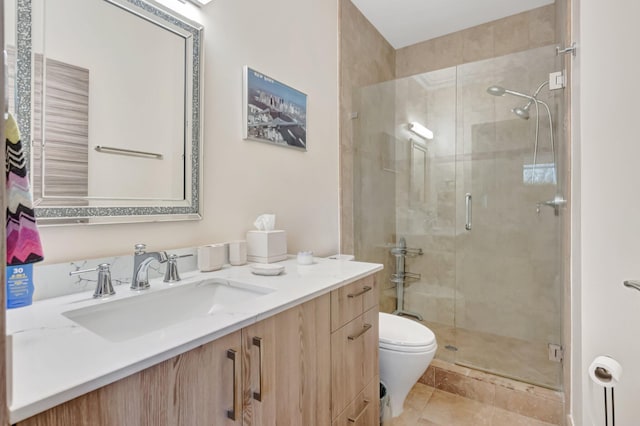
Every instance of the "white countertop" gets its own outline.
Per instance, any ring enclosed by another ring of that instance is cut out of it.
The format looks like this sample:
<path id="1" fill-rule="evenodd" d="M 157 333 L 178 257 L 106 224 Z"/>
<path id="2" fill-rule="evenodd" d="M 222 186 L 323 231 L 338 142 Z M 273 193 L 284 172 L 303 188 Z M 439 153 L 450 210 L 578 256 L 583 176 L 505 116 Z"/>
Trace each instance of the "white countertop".
<path id="1" fill-rule="evenodd" d="M 66 311 L 131 297 L 142 297 L 150 292 L 161 291 L 170 287 L 160 279 L 152 280 L 150 289 L 140 293 L 130 291 L 127 285 L 116 286 L 117 294 L 106 300 L 92 299 L 92 291 L 39 301 L 30 306 L 7 311 L 7 341 L 11 346 L 11 367 L 8 371 L 10 423 L 15 423 L 180 354 L 368 275 L 382 269 L 382 265 L 358 262 L 315 258 L 315 264 L 306 266 L 299 265 L 291 258 L 277 264 L 286 266 L 285 274 L 277 276 L 258 276 L 251 273 L 250 265 L 235 267 L 227 266 L 221 270 L 207 273 L 191 272 L 182 274 L 182 282 L 170 285 L 175 287 L 207 278 L 217 278 L 272 288 L 274 292 L 229 307 L 205 317 L 191 319 L 144 335 L 119 342 L 109 341 L 80 326 L 61 314 Z M 39 283 L 39 285 L 55 285 L 55 283 Z"/>

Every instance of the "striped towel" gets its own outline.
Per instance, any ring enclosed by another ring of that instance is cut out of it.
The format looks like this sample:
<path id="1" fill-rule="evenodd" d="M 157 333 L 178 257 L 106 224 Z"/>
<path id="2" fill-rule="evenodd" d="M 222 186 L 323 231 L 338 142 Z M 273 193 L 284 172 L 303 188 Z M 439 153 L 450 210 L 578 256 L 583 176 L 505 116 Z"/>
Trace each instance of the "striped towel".
<path id="1" fill-rule="evenodd" d="M 7 202 L 6 235 L 7 265 L 34 263 L 43 260 L 43 251 L 37 227 L 33 206 L 33 198 L 31 193 L 25 154 L 16 121 L 10 113 L 5 123 L 6 143 L 6 196 Z"/>

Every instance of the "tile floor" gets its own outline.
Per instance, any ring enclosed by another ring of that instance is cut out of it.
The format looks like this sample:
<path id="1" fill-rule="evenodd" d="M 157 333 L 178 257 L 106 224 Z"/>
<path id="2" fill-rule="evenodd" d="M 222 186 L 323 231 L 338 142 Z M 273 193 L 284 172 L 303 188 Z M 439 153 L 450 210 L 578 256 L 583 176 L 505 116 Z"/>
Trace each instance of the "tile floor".
<path id="1" fill-rule="evenodd" d="M 551 426 L 552 424 L 514 413 L 506 410 L 434 388 L 418 382 L 413 388 L 405 401 L 403 414 L 387 423 L 383 426 Z"/>
<path id="2" fill-rule="evenodd" d="M 507 376 L 520 381 L 559 390 L 562 378 L 562 369 L 560 363 L 549 361 L 547 342 L 531 342 L 472 330 L 468 330 L 431 322 L 423 322 L 435 333 L 438 344 L 438 348 L 435 358 L 451 363 L 456 363 L 495 374 Z M 455 346 L 458 350 L 454 352 L 446 349 L 447 344 Z"/>

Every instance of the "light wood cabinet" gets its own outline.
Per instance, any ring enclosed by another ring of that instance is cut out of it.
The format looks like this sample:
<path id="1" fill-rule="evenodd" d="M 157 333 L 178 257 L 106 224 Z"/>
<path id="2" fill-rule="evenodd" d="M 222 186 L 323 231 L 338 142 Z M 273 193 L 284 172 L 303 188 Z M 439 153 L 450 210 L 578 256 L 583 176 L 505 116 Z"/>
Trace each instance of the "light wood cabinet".
<path id="1" fill-rule="evenodd" d="M 65 403 L 18 423 L 21 426 L 68 426 L 107 425 L 130 426 L 149 425 L 160 426 L 191 425 L 241 425 L 241 333 L 238 331 L 173 358 L 114 383 Z"/>
<path id="2" fill-rule="evenodd" d="M 152 425 L 156 426 L 195 425 L 254 425 L 258 426 L 279 425 L 329 425 L 331 421 L 331 404 L 330 296 L 327 294 L 300 305 L 119 381 L 70 401 L 19 423 L 20 426 Z"/>
<path id="3" fill-rule="evenodd" d="M 374 425 L 379 411 L 378 384 L 378 312 L 375 279 L 371 276 L 292 308 L 233 333 L 20 422 L 19 426 L 135 426 L 142 425 L 165 426 L 184 425 L 251 426 L 289 425 L 293 426 Z"/>
<path id="4" fill-rule="evenodd" d="M 332 406 L 333 425 L 352 424 L 372 425 L 376 424 L 379 411 L 378 328 L 378 294 L 374 275 L 333 291 L 331 295 L 332 321 L 331 348 Z M 371 421 L 372 413 L 376 413 Z"/>
<path id="5" fill-rule="evenodd" d="M 361 279 L 331 292 L 331 331 L 333 332 L 371 308 L 378 305 L 378 293 L 375 275 L 371 275 Z"/>
<path id="6" fill-rule="evenodd" d="M 242 330 L 243 362 L 243 387 L 244 425 L 266 426 L 271 425 L 329 425 L 331 421 L 330 400 L 331 389 L 330 376 L 331 360 L 329 323 L 330 315 L 330 298 L 327 294 L 288 310 L 275 316 L 259 322 Z"/>

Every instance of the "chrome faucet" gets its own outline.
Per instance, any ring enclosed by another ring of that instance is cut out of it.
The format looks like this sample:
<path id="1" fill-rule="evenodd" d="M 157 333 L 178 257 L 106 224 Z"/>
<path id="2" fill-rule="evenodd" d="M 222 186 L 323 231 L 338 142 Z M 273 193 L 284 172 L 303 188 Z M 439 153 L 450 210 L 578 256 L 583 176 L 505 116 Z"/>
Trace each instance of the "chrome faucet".
<path id="1" fill-rule="evenodd" d="M 179 274 L 177 263 L 177 259 L 187 257 L 193 256 L 193 254 L 180 255 L 172 254 L 168 255 L 168 259 L 164 277 L 163 281 L 169 283 L 173 283 L 181 281 Z"/>
<path id="2" fill-rule="evenodd" d="M 148 269 L 151 263 L 155 260 L 162 264 L 168 260 L 167 254 L 163 251 L 146 253 L 146 244 L 136 244 L 135 246 L 133 279 L 130 288 L 133 290 L 141 290 L 148 289 L 150 286 L 148 278 Z"/>
<path id="3" fill-rule="evenodd" d="M 70 276 L 92 272 L 97 271 L 98 273 L 97 285 L 93 295 L 94 298 L 106 298 L 110 296 L 115 294 L 111 279 L 110 270 L 110 264 L 104 263 L 99 265 L 95 268 L 84 270 L 80 270 L 69 272 Z"/>

